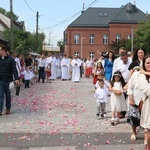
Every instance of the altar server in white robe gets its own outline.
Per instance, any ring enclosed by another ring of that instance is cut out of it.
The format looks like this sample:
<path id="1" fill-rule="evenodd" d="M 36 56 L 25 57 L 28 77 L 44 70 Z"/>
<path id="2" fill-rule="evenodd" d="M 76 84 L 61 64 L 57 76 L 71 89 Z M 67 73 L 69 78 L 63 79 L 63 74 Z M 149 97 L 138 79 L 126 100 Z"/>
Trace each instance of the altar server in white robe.
<path id="1" fill-rule="evenodd" d="M 68 57 L 67 59 L 67 55 L 65 53 L 64 56 L 62 60 L 61 61 L 61 66 L 62 76 L 61 77 L 63 81 L 66 80 L 70 79 L 69 78 L 69 71 L 68 73 L 69 63 L 70 63 Z"/>
<path id="2" fill-rule="evenodd" d="M 61 58 L 60 57 L 56 57 L 56 73 L 57 79 L 61 79 Z"/>
<path id="3" fill-rule="evenodd" d="M 80 79 L 80 69 L 81 63 L 82 63 L 80 59 L 79 60 L 75 54 L 74 58 L 71 63 L 72 67 L 72 81 L 79 83 Z"/>
<path id="4" fill-rule="evenodd" d="M 57 78 L 56 71 L 56 58 L 53 54 L 51 57 L 51 62 L 50 60 L 51 66 L 51 73 L 50 80 L 55 80 Z"/>

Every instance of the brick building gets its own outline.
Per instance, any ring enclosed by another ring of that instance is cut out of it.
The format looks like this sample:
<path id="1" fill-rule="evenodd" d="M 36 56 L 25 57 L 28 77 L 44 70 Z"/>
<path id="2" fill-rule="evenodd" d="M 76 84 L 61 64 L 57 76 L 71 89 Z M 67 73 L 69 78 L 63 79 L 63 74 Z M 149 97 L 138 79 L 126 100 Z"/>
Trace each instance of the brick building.
<path id="1" fill-rule="evenodd" d="M 94 57 L 98 57 L 100 52 L 105 52 L 109 50 L 109 46 L 112 42 L 113 41 L 118 41 L 122 39 L 131 39 L 133 26 L 135 30 L 136 29 L 140 21 L 146 21 L 147 18 L 145 13 L 144 13 L 134 5 L 130 3 L 129 3 L 124 6 L 122 6 L 119 8 L 101 8 L 91 7 L 84 11 L 82 11 L 82 14 L 68 26 L 64 32 L 65 53 L 66 52 L 69 56 L 78 55 L 82 57 L 80 58 L 85 58 L 89 56 Z"/>

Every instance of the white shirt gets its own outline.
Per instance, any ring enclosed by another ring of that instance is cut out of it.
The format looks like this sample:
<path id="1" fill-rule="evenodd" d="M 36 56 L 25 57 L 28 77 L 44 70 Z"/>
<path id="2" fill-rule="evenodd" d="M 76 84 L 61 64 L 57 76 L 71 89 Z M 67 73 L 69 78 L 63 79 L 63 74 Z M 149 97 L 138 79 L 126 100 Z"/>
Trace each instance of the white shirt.
<path id="1" fill-rule="evenodd" d="M 16 63 L 16 65 L 20 70 L 21 68 L 21 66 L 20 61 L 18 57 L 15 57 L 14 59 Z"/>
<path id="2" fill-rule="evenodd" d="M 91 59 L 90 61 L 88 60 L 87 59 L 86 64 L 87 69 L 88 67 L 92 67 L 93 63 L 93 61 Z"/>
<path id="3" fill-rule="evenodd" d="M 38 66 L 41 67 L 45 67 L 46 65 L 46 60 L 41 58 L 39 59 L 38 60 Z"/>
<path id="4" fill-rule="evenodd" d="M 129 81 L 129 83 L 127 93 L 129 95 L 133 95 L 135 104 L 138 105 L 139 105 L 139 103 L 142 97 L 144 97 L 144 93 L 142 91 L 139 87 L 140 86 L 139 83 L 138 78 L 139 74 L 140 73 L 136 71 L 136 72 L 133 73 Z"/>
<path id="5" fill-rule="evenodd" d="M 126 64 L 124 64 L 120 57 L 118 58 L 114 61 L 113 69 L 112 74 L 113 76 L 114 72 L 119 71 L 120 71 L 126 83 L 127 81 L 128 83 L 130 71 L 128 69 L 131 63 L 131 61 L 129 58 Z"/>
<path id="6" fill-rule="evenodd" d="M 107 103 L 107 101 L 108 89 L 104 86 L 105 87 L 101 88 L 100 87 L 96 89 L 94 97 L 95 97 L 97 102 L 102 102 Z"/>
<path id="7" fill-rule="evenodd" d="M 30 80 L 31 78 L 31 76 L 30 71 L 24 70 L 23 75 L 24 73 L 24 79 L 26 80 Z"/>

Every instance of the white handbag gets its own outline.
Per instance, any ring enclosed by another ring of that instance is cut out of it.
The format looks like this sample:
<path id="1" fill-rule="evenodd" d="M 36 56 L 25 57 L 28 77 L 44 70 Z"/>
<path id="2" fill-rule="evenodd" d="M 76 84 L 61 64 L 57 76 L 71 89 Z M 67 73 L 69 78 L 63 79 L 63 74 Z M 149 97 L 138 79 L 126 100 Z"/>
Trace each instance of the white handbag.
<path id="1" fill-rule="evenodd" d="M 11 91 L 14 87 L 15 88 L 14 82 L 12 81 L 11 83 L 10 81 L 9 88 Z"/>

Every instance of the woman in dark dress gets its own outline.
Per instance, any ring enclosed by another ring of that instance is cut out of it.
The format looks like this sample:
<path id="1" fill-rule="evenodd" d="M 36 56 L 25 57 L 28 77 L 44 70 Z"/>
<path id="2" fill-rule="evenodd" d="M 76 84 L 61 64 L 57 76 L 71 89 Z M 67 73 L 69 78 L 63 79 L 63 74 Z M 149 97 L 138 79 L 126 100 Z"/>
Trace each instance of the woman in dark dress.
<path id="1" fill-rule="evenodd" d="M 139 68 L 142 69 L 144 56 L 146 55 L 146 54 L 145 50 L 141 49 L 137 49 L 139 50 L 136 50 L 133 56 L 132 62 L 129 67 L 130 73 L 130 77 L 133 72 L 133 68 L 137 66 L 141 67 Z"/>

